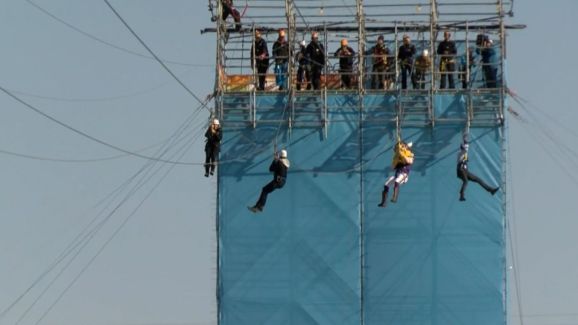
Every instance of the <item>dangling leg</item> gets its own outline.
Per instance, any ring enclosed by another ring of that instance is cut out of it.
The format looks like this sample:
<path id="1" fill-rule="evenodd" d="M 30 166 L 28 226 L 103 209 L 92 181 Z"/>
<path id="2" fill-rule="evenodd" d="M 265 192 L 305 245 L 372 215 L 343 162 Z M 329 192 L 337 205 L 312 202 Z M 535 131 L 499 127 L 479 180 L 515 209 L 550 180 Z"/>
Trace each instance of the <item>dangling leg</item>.
<path id="1" fill-rule="evenodd" d="M 389 186 L 385 185 L 383 190 L 382 193 L 381 203 L 377 205 L 380 207 L 385 207 L 386 205 L 387 197 L 389 189 Z"/>
<path id="2" fill-rule="evenodd" d="M 217 148 L 213 148 L 211 154 L 211 162 L 210 175 L 214 175 L 214 174 L 218 160 L 218 150 Z"/>
<path id="3" fill-rule="evenodd" d="M 468 171 L 466 171 L 467 176 L 468 180 L 475 182 L 482 186 L 485 190 L 493 195 L 498 191 L 499 187 L 497 187 L 493 188 L 488 185 L 482 180 L 480 178 L 473 174 Z"/>
<path id="4" fill-rule="evenodd" d="M 457 171 L 457 177 L 462 180 L 462 183 L 460 191 L 460 196 L 459 200 L 461 201 L 465 201 L 465 191 L 467 186 L 468 180 L 467 174 L 467 170 L 460 168 L 458 168 Z"/>
<path id="5" fill-rule="evenodd" d="M 205 169 L 205 177 L 209 177 L 210 166 L 210 162 L 211 158 L 210 148 L 206 148 L 205 150 L 205 154 L 206 154 L 204 167 Z"/>
<path id="6" fill-rule="evenodd" d="M 395 181 L 393 193 L 391 201 L 392 203 L 396 203 L 398 198 L 399 190 L 399 184 L 396 182 Z"/>
<path id="7" fill-rule="evenodd" d="M 277 187 L 277 184 L 274 180 L 269 183 L 263 187 L 259 198 L 257 202 L 253 207 L 249 207 L 249 210 L 253 212 L 261 212 L 265 206 L 268 194 L 274 191 Z"/>

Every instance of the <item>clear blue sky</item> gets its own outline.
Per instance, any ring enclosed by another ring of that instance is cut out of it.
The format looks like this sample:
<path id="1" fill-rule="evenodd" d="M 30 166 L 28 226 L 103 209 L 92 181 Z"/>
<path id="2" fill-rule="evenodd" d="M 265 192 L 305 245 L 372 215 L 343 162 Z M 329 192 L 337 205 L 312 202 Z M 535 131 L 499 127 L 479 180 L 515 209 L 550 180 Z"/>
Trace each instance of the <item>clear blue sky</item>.
<path id="1" fill-rule="evenodd" d="M 70 254 L 5 315 L 0 315 L 0 324 L 34 324 L 42 318 L 41 324 L 60 325 L 195 325 L 215 323 L 216 246 L 214 220 L 216 183 L 203 177 L 201 166 L 177 165 L 169 172 L 170 164 L 147 165 L 147 160 L 128 156 L 107 160 L 90 160 L 119 156 L 119 152 L 87 139 L 44 118 L 0 92 L 0 313 L 36 280 L 94 218 L 108 221 L 87 246 L 73 246 Z M 520 298 L 515 295 L 514 268 L 510 272 L 510 324 L 519 324 L 518 301 L 522 307 L 525 325 L 578 325 L 578 252 L 576 248 L 578 173 L 578 132 L 572 127 L 578 116 L 573 99 L 578 76 L 576 39 L 578 1 L 527 1 L 515 1 L 515 17 L 508 22 L 528 24 L 527 30 L 508 32 L 508 77 L 510 87 L 537 107 L 529 113 L 511 101 L 512 106 L 527 122 L 512 119 L 510 131 L 509 216 L 512 225 Z M 155 155 L 160 143 L 173 135 L 199 104 L 155 62 L 99 43 L 59 23 L 25 1 L 5 0 L 0 4 L 0 38 L 3 44 L 0 57 L 0 85 L 35 107 L 103 141 L 147 155 Z M 203 98 L 213 90 L 215 35 L 200 35 L 199 30 L 211 25 L 205 1 L 124 0 L 111 2 L 144 40 L 162 59 L 185 63 L 168 65 L 190 89 Z M 37 0 L 44 7 L 71 24 L 102 39 L 141 54 L 147 53 L 102 1 Z M 208 116 L 205 110 L 184 131 L 180 141 L 172 144 L 166 159 L 200 163 L 203 143 L 198 135 Z M 128 217 L 128 221 L 93 262 L 89 262 Z M 43 291 L 77 251 L 78 255 L 41 297 Z M 61 162 L 19 157 L 14 154 L 74 161 Z M 152 167 L 150 174 L 137 172 L 142 168 Z M 551 139 L 562 141 L 561 147 L 553 146 Z M 193 144 L 181 157 L 179 150 Z M 552 121 L 539 112 L 551 114 Z M 115 190 L 127 180 L 128 186 Z M 119 210 L 113 210 L 126 197 Z"/>

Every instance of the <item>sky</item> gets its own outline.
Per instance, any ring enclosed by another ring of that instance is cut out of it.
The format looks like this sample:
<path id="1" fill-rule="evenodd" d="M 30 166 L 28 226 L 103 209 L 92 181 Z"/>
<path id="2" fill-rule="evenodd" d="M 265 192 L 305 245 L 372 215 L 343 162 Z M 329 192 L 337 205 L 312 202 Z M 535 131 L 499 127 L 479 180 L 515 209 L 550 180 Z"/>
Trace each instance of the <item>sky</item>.
<path id="1" fill-rule="evenodd" d="M 204 100 L 214 86 L 215 34 L 200 35 L 200 29 L 211 26 L 205 0 L 127 0 L 110 2 L 141 38 L 163 60 L 188 89 L 177 83 L 146 51 L 102 1 L 37 0 L 40 5 L 60 19 L 100 40 L 86 36 L 55 20 L 25 0 L 1 0 L 0 5 L 0 85 L 29 106 L 0 91 L 0 324 L 99 325 L 190 325 L 215 324 L 216 239 L 215 232 L 216 181 L 202 177 L 203 144 L 202 136 L 209 114 L 189 92 Z M 578 251 L 576 247 L 578 174 L 578 132 L 572 126 L 578 115 L 572 100 L 578 80 L 575 37 L 578 0 L 515 1 L 514 16 L 507 23 L 527 24 L 526 30 L 508 31 L 508 86 L 526 101 L 523 107 L 511 100 L 510 106 L 520 117 L 510 115 L 508 175 L 508 221 L 514 258 L 509 258 L 509 324 L 543 325 L 578 325 Z M 119 149 L 191 164 L 162 163 L 124 154 Z M 102 40 L 134 52 L 139 55 L 103 44 Z M 56 123 L 40 113 L 45 113 L 69 127 Z"/>

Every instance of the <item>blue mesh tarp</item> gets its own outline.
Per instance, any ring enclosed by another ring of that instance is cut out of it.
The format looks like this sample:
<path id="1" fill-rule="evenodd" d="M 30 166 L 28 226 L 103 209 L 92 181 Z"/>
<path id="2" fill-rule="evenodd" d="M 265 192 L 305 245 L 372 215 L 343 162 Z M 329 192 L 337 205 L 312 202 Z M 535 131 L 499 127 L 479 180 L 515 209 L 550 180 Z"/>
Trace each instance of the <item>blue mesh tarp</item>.
<path id="1" fill-rule="evenodd" d="M 409 182 L 401 187 L 398 203 L 378 208 L 384 181 L 389 173 L 393 146 L 396 136 L 395 123 L 388 120 L 396 99 L 377 95 L 364 97 L 362 105 L 373 108 L 363 115 L 358 111 L 359 96 L 328 96 L 328 107 L 332 107 L 326 135 L 320 126 L 287 130 L 286 125 L 259 124 L 255 127 L 225 128 L 219 171 L 219 324 L 252 324 L 393 324 L 397 325 L 438 324 L 476 325 L 505 324 L 505 259 L 503 193 L 489 194 L 476 184 L 469 182 L 465 202 L 458 201 L 460 182 L 456 176 L 456 158 L 464 125 L 458 122 L 430 126 L 401 128 L 403 139 L 414 142 L 416 158 Z M 470 130 L 470 170 L 492 186 L 501 184 L 503 130 L 499 127 L 477 127 Z M 257 199 L 262 186 L 272 179 L 268 169 L 275 146 L 288 149 L 291 166 L 286 186 L 270 195 L 263 213 L 254 214 L 247 210 Z M 435 115 L 451 117 L 453 121 L 464 119 L 465 101 L 460 95 L 446 95 L 435 98 Z M 267 106 L 276 118 L 283 115 L 287 103 L 275 96 L 266 96 L 260 103 Z M 379 113 L 379 106 L 385 107 L 386 113 Z"/>

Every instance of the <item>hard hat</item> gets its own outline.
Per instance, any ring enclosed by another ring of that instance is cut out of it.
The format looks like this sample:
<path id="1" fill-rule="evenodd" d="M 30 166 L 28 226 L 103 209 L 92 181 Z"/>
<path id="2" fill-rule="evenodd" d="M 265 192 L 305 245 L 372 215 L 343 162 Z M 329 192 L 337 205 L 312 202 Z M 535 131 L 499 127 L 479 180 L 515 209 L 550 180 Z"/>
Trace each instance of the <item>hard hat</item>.
<path id="1" fill-rule="evenodd" d="M 413 142 L 408 142 L 407 145 L 408 148 L 411 148 L 413 146 Z"/>
<path id="2" fill-rule="evenodd" d="M 341 42 L 341 46 L 347 46 L 348 44 L 348 43 L 347 39 L 342 39 Z"/>
<path id="3" fill-rule="evenodd" d="M 423 52 L 423 56 L 428 56 L 429 55 L 429 51 L 426 49 L 424 49 Z"/>
<path id="4" fill-rule="evenodd" d="M 305 46 L 306 45 L 306 41 L 304 40 L 303 39 L 300 43 L 301 46 Z"/>
<path id="5" fill-rule="evenodd" d="M 287 158 L 287 151 L 284 149 L 280 151 L 280 158 Z"/>
<path id="6" fill-rule="evenodd" d="M 220 123 L 218 119 L 214 119 L 212 122 L 212 124 L 216 125 L 220 125 Z"/>

